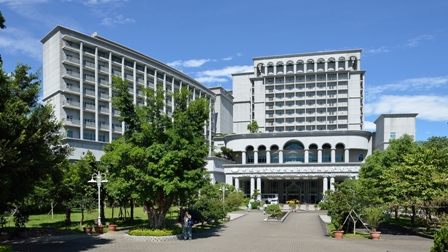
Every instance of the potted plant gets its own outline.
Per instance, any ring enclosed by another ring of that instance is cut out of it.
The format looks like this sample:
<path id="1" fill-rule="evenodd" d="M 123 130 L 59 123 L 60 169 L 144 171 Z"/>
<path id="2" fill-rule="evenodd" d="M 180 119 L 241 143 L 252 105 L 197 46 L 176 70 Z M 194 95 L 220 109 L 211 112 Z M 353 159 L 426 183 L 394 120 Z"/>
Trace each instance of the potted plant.
<path id="1" fill-rule="evenodd" d="M 295 212 L 296 210 L 296 204 L 292 203 L 290 203 L 289 206 L 292 210 L 292 212 Z"/>
<path id="2" fill-rule="evenodd" d="M 371 229 L 370 234 L 372 240 L 379 240 L 381 232 L 377 232 L 376 227 L 377 229 L 378 224 L 382 222 L 384 220 L 385 216 L 381 207 L 368 207 L 363 210 L 363 216 L 365 216 L 365 222 L 368 224 Z"/>
<path id="3" fill-rule="evenodd" d="M 96 233 L 99 234 L 103 234 L 104 226 L 102 225 L 96 225 L 94 228 Z"/>
<path id="4" fill-rule="evenodd" d="M 88 234 L 92 234 L 92 226 L 87 224 L 87 225 L 83 227 L 85 233 Z"/>

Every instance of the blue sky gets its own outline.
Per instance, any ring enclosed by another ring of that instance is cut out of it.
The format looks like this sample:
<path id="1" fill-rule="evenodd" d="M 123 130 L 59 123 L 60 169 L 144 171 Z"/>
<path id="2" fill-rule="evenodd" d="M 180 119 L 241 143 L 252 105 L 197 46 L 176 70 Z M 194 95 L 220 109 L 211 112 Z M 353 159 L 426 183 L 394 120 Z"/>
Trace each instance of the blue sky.
<path id="1" fill-rule="evenodd" d="M 231 73 L 252 71 L 252 57 L 346 49 L 362 49 L 361 68 L 366 71 L 365 111 L 366 128 L 374 130 L 374 120 L 382 113 L 417 113 L 417 140 L 424 140 L 432 136 L 448 136 L 448 0 L 419 1 L 411 0 L 344 1 L 260 0 L 193 1 L 187 0 L 170 1 L 122 0 L 0 0 L 0 10 L 6 19 L 6 29 L 0 31 L 0 50 L 6 71 L 11 72 L 19 60 L 37 70 L 42 66 L 42 47 L 40 40 L 58 24 L 88 34 L 96 32 L 101 36 L 145 54 L 184 72 L 209 87 L 220 85 L 227 89 L 232 89 Z"/>

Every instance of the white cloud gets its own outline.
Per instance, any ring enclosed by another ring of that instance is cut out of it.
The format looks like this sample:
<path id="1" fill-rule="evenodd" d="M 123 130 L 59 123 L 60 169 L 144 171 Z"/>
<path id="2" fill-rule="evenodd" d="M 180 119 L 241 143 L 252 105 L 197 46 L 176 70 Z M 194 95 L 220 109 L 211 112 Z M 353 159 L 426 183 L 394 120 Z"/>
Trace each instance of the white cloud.
<path id="1" fill-rule="evenodd" d="M 374 49 L 370 49 L 365 51 L 365 53 L 369 54 L 373 54 L 384 53 L 389 52 L 391 51 L 384 46 L 381 46 L 381 47 Z"/>
<path id="2" fill-rule="evenodd" d="M 42 46 L 38 38 L 31 38 L 30 34 L 18 29 L 8 27 L 8 28 L 2 31 L 2 36 L 0 36 L 0 48 L 2 48 L 2 51 L 11 54 L 18 54 L 16 53 L 24 54 L 39 61 L 43 60 L 42 59 Z"/>
<path id="3" fill-rule="evenodd" d="M 213 70 L 209 70 L 201 72 L 196 73 L 199 77 L 206 76 L 210 76 L 215 77 L 222 76 L 231 77 L 231 74 L 247 72 L 253 72 L 254 70 L 253 65 L 245 65 L 241 66 L 228 66 L 222 69 Z"/>
<path id="4" fill-rule="evenodd" d="M 435 88 L 439 88 L 444 85 L 448 84 L 448 76 L 442 76 L 440 77 L 429 77 L 415 78 L 407 79 L 394 83 L 376 86 L 369 88 L 367 88 L 366 93 L 369 94 L 369 98 L 374 97 L 386 91 L 413 91 L 430 90 L 434 90 Z"/>
<path id="5" fill-rule="evenodd" d="M 185 68 L 199 67 L 208 62 L 212 60 L 208 59 L 191 59 L 193 60 L 181 61 L 183 60 L 179 60 L 172 62 L 166 64 L 170 66 L 173 67 L 187 67 Z"/>
<path id="6" fill-rule="evenodd" d="M 237 56 L 240 57 L 242 56 L 242 53 L 237 53 Z"/>
<path id="7" fill-rule="evenodd" d="M 434 38 L 434 36 L 432 35 L 422 35 L 408 40 L 405 46 L 410 47 L 414 47 L 419 45 L 422 40 L 430 40 Z"/>
<path id="8" fill-rule="evenodd" d="M 28 5 L 39 3 L 45 3 L 49 1 L 50 0 L 0 0 L 0 3 L 4 3 L 8 5 L 10 7 L 15 7 L 19 6 Z"/>
<path id="9" fill-rule="evenodd" d="M 370 115 L 375 114 L 380 115 L 378 114 L 411 113 L 418 113 L 418 118 L 421 119 L 431 121 L 448 121 L 448 96 L 426 95 L 405 96 L 393 95 L 383 95 L 376 102 L 366 104 L 365 112 Z"/>
<path id="10" fill-rule="evenodd" d="M 127 0 L 86 0 L 88 1 L 84 1 L 83 3 L 89 5 L 107 4 L 113 3 L 115 2 L 116 3 L 123 2 L 127 2 Z"/>
<path id="11" fill-rule="evenodd" d="M 374 122 L 366 121 L 364 123 L 364 130 L 371 131 L 373 132 L 376 131 L 376 124 Z"/>
<path id="12" fill-rule="evenodd" d="M 245 66 L 228 66 L 222 69 L 213 70 L 209 70 L 200 72 L 197 72 L 196 75 L 195 79 L 202 83 L 224 82 L 228 82 L 231 78 L 231 74 L 246 72 L 253 72 L 253 66 L 251 65 L 247 65 Z"/>
<path id="13" fill-rule="evenodd" d="M 234 58 L 230 56 L 228 57 L 222 58 L 223 61 L 228 61 L 233 59 Z"/>
<path id="14" fill-rule="evenodd" d="M 130 18 L 126 18 L 121 15 L 119 15 L 115 18 L 113 18 L 107 17 L 103 19 L 101 24 L 106 26 L 113 27 L 116 25 L 114 24 L 130 24 L 135 23 L 135 20 Z"/>

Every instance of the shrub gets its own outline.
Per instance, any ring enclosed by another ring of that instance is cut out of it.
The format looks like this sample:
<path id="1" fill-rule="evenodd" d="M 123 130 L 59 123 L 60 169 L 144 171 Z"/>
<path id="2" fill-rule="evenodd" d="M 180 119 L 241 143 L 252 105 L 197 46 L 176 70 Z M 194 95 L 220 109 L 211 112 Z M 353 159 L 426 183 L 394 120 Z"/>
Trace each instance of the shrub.
<path id="1" fill-rule="evenodd" d="M 441 230 L 437 231 L 434 236 L 434 246 L 431 247 L 431 252 L 443 252 L 448 250 L 448 228 L 444 226 L 444 227 L 441 228 Z"/>
<path id="2" fill-rule="evenodd" d="M 12 246 L 10 245 L 0 245 L 0 252 L 12 252 L 13 250 L 12 251 Z"/>
<path id="3" fill-rule="evenodd" d="M 175 226 L 168 226 L 167 228 L 161 229 L 143 228 L 139 228 L 133 229 L 129 231 L 129 235 L 140 236 L 171 236 L 175 235 L 182 234 L 182 228 Z"/>
<path id="4" fill-rule="evenodd" d="M 280 208 L 279 205 L 275 204 L 267 206 L 266 211 L 266 213 L 273 216 L 277 216 L 281 214 L 282 213 Z"/>

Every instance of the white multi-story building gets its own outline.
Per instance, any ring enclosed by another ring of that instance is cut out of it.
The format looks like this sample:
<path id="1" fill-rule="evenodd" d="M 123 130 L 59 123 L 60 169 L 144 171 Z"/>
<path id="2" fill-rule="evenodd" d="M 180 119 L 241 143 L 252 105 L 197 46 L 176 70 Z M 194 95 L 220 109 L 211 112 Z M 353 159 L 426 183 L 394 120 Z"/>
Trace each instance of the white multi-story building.
<path id="1" fill-rule="evenodd" d="M 242 190 L 248 196 L 257 188 L 264 199 L 276 195 L 281 203 L 291 199 L 298 199 L 304 202 L 314 203 L 320 201 L 326 190 L 334 188 L 334 182 L 342 181 L 347 178 L 357 178 L 360 167 L 366 157 L 376 149 L 382 150 L 387 147 L 389 139 L 397 138 L 405 134 L 415 136 L 415 114 L 381 115 L 376 122 L 378 134 L 364 130 L 364 79 L 365 70 L 360 70 L 361 49 L 261 57 L 253 58 L 254 72 L 233 74 L 234 113 L 233 122 L 233 130 L 236 134 L 214 138 L 215 149 L 224 146 L 233 150 L 235 154 L 234 162 L 226 162 L 216 158 L 209 158 L 208 168 L 214 181 L 224 181 Z M 247 125 L 256 120 L 259 127 L 259 133 L 249 133 Z"/>
<path id="2" fill-rule="evenodd" d="M 211 155 L 208 159 L 207 169 L 213 182 L 225 182 L 234 186 L 250 196 L 258 188 L 263 198 L 278 197 L 280 202 L 295 198 L 308 203 L 318 202 L 325 191 L 334 187 L 333 183 L 348 178 L 356 178 L 363 160 L 375 150 L 384 150 L 389 144 L 390 139 L 398 138 L 405 134 L 415 136 L 415 119 L 418 114 L 404 114 L 382 115 L 376 120 L 376 134 L 364 129 L 364 70 L 360 70 L 361 50 L 350 50 L 258 57 L 253 59 L 254 72 L 233 74 L 233 91 L 226 91 L 222 87 L 208 88 L 186 75 L 152 58 L 95 34 L 90 36 L 58 26 L 43 38 L 43 101 L 53 103 L 57 119 L 64 120 L 67 134 L 65 141 L 76 150 L 71 159 L 78 159 L 90 149 L 98 159 L 103 155 L 103 147 L 108 143 L 122 136 L 126 129 L 126 125 L 118 121 L 119 111 L 113 108 L 110 98 L 115 94 L 110 85 L 114 74 L 126 80 L 135 105 L 145 105 L 142 87 L 153 89 L 159 86 L 170 93 L 186 86 L 191 92 L 191 99 L 205 97 L 211 101 L 210 119 L 203 131 L 211 146 L 211 151 L 218 152 L 224 146 L 234 151 L 233 161 Z M 163 112 L 170 115 L 174 109 L 173 100 L 167 96 Z M 249 133 L 247 125 L 256 120 L 260 128 L 257 133 Z"/>
<path id="3" fill-rule="evenodd" d="M 42 39 L 43 47 L 43 101 L 53 103 L 55 110 L 55 114 L 58 120 L 64 120 L 67 134 L 66 143 L 76 148 L 72 159 L 78 159 L 90 149 L 98 159 L 103 153 L 103 147 L 108 143 L 122 136 L 127 125 L 118 121 L 119 111 L 113 108 L 110 98 L 115 94 L 111 88 L 112 76 L 116 75 L 128 81 L 130 93 L 133 94 L 133 102 L 137 105 L 144 105 L 145 101 L 142 90 L 143 87 L 154 89 L 158 86 L 169 92 L 173 92 L 182 87 L 187 87 L 191 92 L 191 99 L 205 97 L 211 101 L 210 122 L 203 132 L 210 143 L 213 135 L 212 130 L 216 128 L 214 110 L 215 94 L 210 90 L 192 78 L 154 59 L 114 42 L 101 37 L 96 33 L 90 36 L 63 27 L 57 26 Z M 174 109 L 173 99 L 167 96 L 164 111 L 169 116 Z"/>

